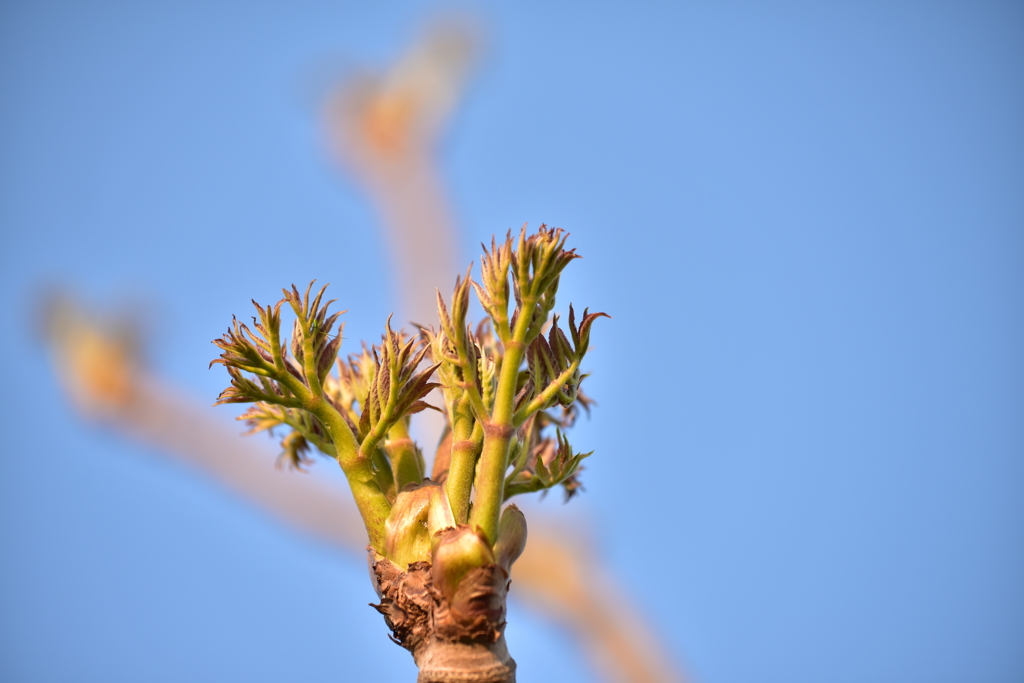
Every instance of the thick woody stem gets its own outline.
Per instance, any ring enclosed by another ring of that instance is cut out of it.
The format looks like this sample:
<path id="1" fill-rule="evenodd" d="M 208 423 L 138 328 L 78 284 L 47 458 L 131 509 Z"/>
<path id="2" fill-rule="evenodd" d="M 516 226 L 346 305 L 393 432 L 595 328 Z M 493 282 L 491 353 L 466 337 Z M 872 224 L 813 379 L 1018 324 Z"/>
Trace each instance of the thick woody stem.
<path id="1" fill-rule="evenodd" d="M 508 652 L 503 634 L 497 642 L 490 646 L 474 643 L 450 642 L 435 640 L 427 645 L 416 660 L 420 671 L 416 683 L 515 683 L 515 663 Z"/>
<path id="2" fill-rule="evenodd" d="M 507 571 L 497 565 L 486 565 L 472 570 L 464 576 L 450 596 L 433 583 L 431 563 L 414 561 L 404 573 L 394 564 L 371 550 L 370 555 L 371 574 L 381 603 L 374 606 L 384 617 L 393 634 L 393 639 L 411 652 L 419 669 L 418 683 L 515 683 L 516 664 L 509 654 L 504 637 L 506 595 L 509 583 Z"/>

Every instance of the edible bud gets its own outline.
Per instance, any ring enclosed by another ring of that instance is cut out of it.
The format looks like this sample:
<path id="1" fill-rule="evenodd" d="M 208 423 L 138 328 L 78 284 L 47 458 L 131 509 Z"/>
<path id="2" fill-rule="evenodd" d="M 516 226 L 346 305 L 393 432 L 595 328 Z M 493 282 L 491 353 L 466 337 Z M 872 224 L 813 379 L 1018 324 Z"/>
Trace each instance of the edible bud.
<path id="1" fill-rule="evenodd" d="M 456 521 L 449 502 L 447 494 L 443 487 L 437 487 L 430 500 L 427 522 L 427 530 L 431 543 L 432 548 L 436 546 L 438 542 L 437 532 L 456 526 Z"/>
<path id="2" fill-rule="evenodd" d="M 463 577 L 473 569 L 495 563 L 494 554 L 482 533 L 465 524 L 453 528 L 442 530 L 436 536 L 437 541 L 432 554 L 432 579 L 434 584 L 446 598 L 451 599 Z"/>
<path id="3" fill-rule="evenodd" d="M 431 535 L 428 530 L 428 519 L 432 499 L 440 487 L 433 484 L 426 484 L 413 488 L 408 488 L 397 495 L 395 502 L 385 523 L 385 556 L 404 571 L 410 563 L 418 561 L 429 561 L 431 548 Z"/>
<path id="4" fill-rule="evenodd" d="M 509 504 L 502 513 L 499 523 L 496 542 L 494 550 L 498 564 L 504 568 L 509 573 L 512 565 L 525 549 L 527 538 L 527 527 L 525 515 L 513 504 Z"/>

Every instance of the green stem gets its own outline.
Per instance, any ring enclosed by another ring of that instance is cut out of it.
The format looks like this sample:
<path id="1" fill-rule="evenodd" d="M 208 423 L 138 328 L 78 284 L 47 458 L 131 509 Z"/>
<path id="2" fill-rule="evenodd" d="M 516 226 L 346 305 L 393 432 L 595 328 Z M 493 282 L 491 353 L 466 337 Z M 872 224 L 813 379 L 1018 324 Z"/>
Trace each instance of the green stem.
<path id="1" fill-rule="evenodd" d="M 303 337 L 302 341 L 303 355 L 303 372 L 307 384 L 312 395 L 318 399 L 323 396 L 323 392 L 319 377 L 318 368 L 318 364 L 319 360 L 316 355 L 310 326 L 304 318 L 300 317 L 299 322 Z"/>
<path id="2" fill-rule="evenodd" d="M 477 386 L 477 367 L 475 362 L 470 360 L 468 353 L 470 341 L 466 338 L 464 329 L 459 328 L 454 343 L 458 356 L 459 366 L 462 371 L 463 381 L 461 388 L 464 390 L 477 419 L 484 419 L 486 411 L 483 401 Z"/>
<path id="3" fill-rule="evenodd" d="M 271 347 L 271 352 L 274 366 L 278 371 L 287 372 L 281 346 L 279 325 L 280 321 L 278 317 L 278 324 L 270 324 L 270 318 L 274 315 L 270 310 L 270 306 L 268 305 L 268 313 L 267 326 L 269 333 L 269 337 L 268 342 Z"/>
<path id="4" fill-rule="evenodd" d="M 379 442 L 386 436 L 388 428 L 388 424 L 392 416 L 392 408 L 393 402 L 389 401 L 384 407 L 378 419 L 376 424 L 366 436 L 361 444 L 362 452 L 367 453 L 378 447 Z"/>
<path id="5" fill-rule="evenodd" d="M 374 448 L 370 452 L 371 469 L 373 470 L 375 479 L 379 487 L 384 494 L 386 499 L 392 504 L 395 500 L 398 492 L 395 485 L 394 475 L 388 457 L 382 449 L 378 448 Z"/>
<path id="6" fill-rule="evenodd" d="M 507 464 L 510 443 L 514 430 L 510 425 L 502 426 L 491 423 L 484 426 L 484 441 L 477 470 L 476 485 L 476 495 L 470 516 L 470 527 L 479 527 L 492 545 L 496 539 L 500 510 L 504 497 L 504 474 Z"/>
<path id="7" fill-rule="evenodd" d="M 526 345 L 520 338 L 525 337 L 526 328 L 519 335 L 520 327 L 528 327 L 522 324 L 521 320 L 517 321 L 516 334 L 506 347 L 495 395 L 495 400 L 491 420 L 492 424 L 512 426 L 513 413 L 520 366 L 525 355 Z"/>
<path id="8" fill-rule="evenodd" d="M 517 427 L 521 425 L 534 413 L 545 408 L 550 401 L 579 368 L 580 360 L 576 359 L 571 363 L 569 367 L 553 380 L 549 384 L 542 392 L 538 394 L 526 405 L 516 412 L 512 423 Z"/>
<path id="9" fill-rule="evenodd" d="M 299 407 L 309 410 L 309 403 L 313 400 L 313 396 L 310 392 L 309 388 L 287 370 L 280 370 L 277 375 L 273 377 L 278 383 L 288 389 L 296 398 L 299 402 Z M 283 402 L 282 405 L 288 405 Z"/>
<path id="10" fill-rule="evenodd" d="M 536 429 L 536 421 L 532 421 L 523 437 L 524 446 L 512 472 L 507 475 L 505 482 L 505 499 L 509 497 L 507 493 L 510 483 L 524 470 L 529 459 L 530 444 L 533 443 L 534 434 Z"/>
<path id="11" fill-rule="evenodd" d="M 458 419 L 452 433 L 451 458 L 445 488 L 456 522 L 460 524 L 466 523 L 469 513 L 469 504 L 477 462 L 481 450 L 483 433 L 481 429 L 476 428 L 472 419 Z"/>
<path id="12" fill-rule="evenodd" d="M 420 460 L 416 452 L 416 447 L 409 435 L 404 419 L 397 422 L 389 431 L 388 438 L 382 445 L 390 460 L 396 487 L 396 492 L 402 491 L 405 486 L 411 483 L 419 483 L 423 480 L 424 474 L 420 466 Z"/>
<path id="13" fill-rule="evenodd" d="M 281 396 L 264 392 L 256 391 L 250 391 L 248 395 L 252 397 L 252 399 L 289 408 L 300 408 L 304 407 L 304 403 L 299 397 L 293 396 Z"/>
<path id="14" fill-rule="evenodd" d="M 507 310 L 509 302 L 505 299 L 502 306 L 495 307 L 501 314 L 496 316 L 492 313 L 491 315 L 496 335 L 503 344 L 507 344 L 511 337 L 512 333 L 509 324 L 509 318 Z"/>
<path id="15" fill-rule="evenodd" d="M 519 370 L 526 350 L 526 338 L 529 333 L 536 304 L 536 296 L 529 296 L 524 294 L 512 338 L 506 346 L 495 397 L 495 403 L 490 422 L 483 425 L 484 441 L 476 476 L 476 496 L 470 518 L 470 526 L 479 527 L 492 544 L 495 540 L 504 494 L 505 473 L 508 465 L 509 445 L 514 434 L 513 413 Z"/>
<path id="16" fill-rule="evenodd" d="M 336 448 L 338 461 L 348 481 L 368 534 L 370 545 L 381 554 L 384 549 L 384 538 L 385 522 L 390 512 L 391 506 L 377 482 L 368 457 L 360 453 L 355 438 L 344 419 L 329 403 L 321 399 L 311 410 L 326 428 Z"/>

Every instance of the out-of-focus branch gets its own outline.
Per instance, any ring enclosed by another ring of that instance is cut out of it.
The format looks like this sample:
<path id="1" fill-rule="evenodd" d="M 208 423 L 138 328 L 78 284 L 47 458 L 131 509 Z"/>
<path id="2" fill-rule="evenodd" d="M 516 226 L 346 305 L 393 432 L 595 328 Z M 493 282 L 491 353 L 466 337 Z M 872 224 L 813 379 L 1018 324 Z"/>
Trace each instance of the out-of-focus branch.
<path id="1" fill-rule="evenodd" d="M 594 670 L 607 682 L 656 683 L 681 682 L 684 678 L 679 667 L 665 651 L 662 640 L 633 606 L 590 548 L 565 530 L 559 529 L 533 514 L 530 518 L 530 535 L 526 550 L 512 569 L 513 595 L 529 607 L 559 623 L 571 633 Z"/>
<path id="2" fill-rule="evenodd" d="M 45 322 L 56 372 L 75 408 L 83 415 L 204 471 L 224 486 L 302 531 L 345 550 L 362 550 L 367 542 L 353 502 L 315 479 L 304 476 L 286 476 L 269 465 L 264 449 L 241 437 L 237 426 L 217 420 L 201 402 L 185 397 L 181 391 L 147 372 L 139 361 L 126 324 L 97 319 L 77 307 L 67 295 L 58 295 L 48 303 Z"/>
<path id="3" fill-rule="evenodd" d="M 424 34 L 394 66 L 383 74 L 361 73 L 353 75 L 327 99 L 323 113 L 332 152 L 365 191 L 380 214 L 399 285 L 396 289 L 409 320 L 430 321 L 435 315 L 435 288 L 447 289 L 457 270 L 454 225 L 436 160 L 438 142 L 451 113 L 461 97 L 466 80 L 476 64 L 480 40 L 467 23 L 440 24 Z"/>

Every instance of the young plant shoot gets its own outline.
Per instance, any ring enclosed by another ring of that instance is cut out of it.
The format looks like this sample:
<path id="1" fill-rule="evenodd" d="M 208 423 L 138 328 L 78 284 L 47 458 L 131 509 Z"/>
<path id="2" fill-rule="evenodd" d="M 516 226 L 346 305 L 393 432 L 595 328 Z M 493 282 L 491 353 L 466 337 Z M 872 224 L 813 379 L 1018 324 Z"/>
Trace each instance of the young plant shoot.
<path id="1" fill-rule="evenodd" d="M 591 453 L 575 452 L 565 435 L 581 408 L 589 411 L 590 402 L 580 390 L 582 365 L 594 320 L 606 314 L 584 312 L 579 321 L 570 305 L 566 332 L 553 312 L 561 273 L 579 255 L 565 248 L 566 232 L 541 226 L 537 232 L 493 241 L 482 257 L 479 281 L 458 277 L 449 303 L 438 293 L 439 326 L 409 336 L 392 330 L 389 317 L 381 342 L 343 360 L 338 357 L 342 335 L 334 332 L 340 313 L 327 313 L 333 301 L 324 301 L 324 287 L 311 296 L 312 284 L 302 294 L 293 286 L 276 305 L 256 306 L 253 328 L 234 320 L 226 335 L 215 341 L 232 382 L 216 403 L 253 403 L 242 416 L 254 432 L 284 427 L 282 460 L 299 469 L 308 464 L 311 446 L 339 463 L 349 483 L 368 535 L 372 580 L 393 639 L 414 654 L 421 683 L 447 681 L 514 682 L 516 669 L 503 637 L 510 568 L 526 546 L 526 519 L 514 504 L 505 504 L 512 496 L 563 486 L 567 500 L 578 491 L 580 462 Z M 447 422 L 428 477 L 421 449 L 409 437 L 410 416 L 428 408 L 442 411 Z M 466 318 L 473 289 L 487 317 L 474 327 Z M 281 309 L 286 302 L 295 315 L 290 341 L 281 333 Z M 444 405 L 429 406 L 424 399 L 439 387 Z"/>

